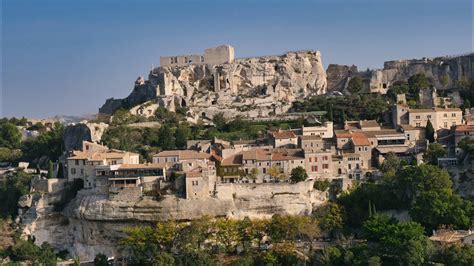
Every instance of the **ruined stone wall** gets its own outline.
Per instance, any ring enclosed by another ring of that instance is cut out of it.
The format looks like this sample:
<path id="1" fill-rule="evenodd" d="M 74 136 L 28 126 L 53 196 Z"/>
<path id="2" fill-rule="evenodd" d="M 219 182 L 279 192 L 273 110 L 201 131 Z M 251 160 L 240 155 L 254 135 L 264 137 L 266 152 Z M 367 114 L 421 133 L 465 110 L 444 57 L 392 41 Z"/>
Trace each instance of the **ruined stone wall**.
<path id="1" fill-rule="evenodd" d="M 56 179 L 58 178 L 50 179 L 44 179 L 34 178 L 31 183 L 31 187 L 32 187 L 34 191 L 45 193 L 57 192 L 58 191 L 64 189 L 64 187 L 67 181 L 67 179 Z"/>
<path id="2" fill-rule="evenodd" d="M 216 47 L 205 49 L 204 54 L 204 61 L 206 64 L 217 65 L 228 63 L 232 63 L 233 62 L 235 58 L 235 54 L 234 49 L 232 46 L 228 45 L 224 45 Z"/>

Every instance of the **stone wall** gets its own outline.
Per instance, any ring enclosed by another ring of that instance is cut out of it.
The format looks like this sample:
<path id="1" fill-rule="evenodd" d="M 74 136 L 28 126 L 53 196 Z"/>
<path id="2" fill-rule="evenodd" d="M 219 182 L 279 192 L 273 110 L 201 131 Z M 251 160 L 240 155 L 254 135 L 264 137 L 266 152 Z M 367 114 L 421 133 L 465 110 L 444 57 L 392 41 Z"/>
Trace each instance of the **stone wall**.
<path id="1" fill-rule="evenodd" d="M 111 187 L 109 189 L 109 200 L 114 201 L 132 201 L 130 202 L 137 201 L 142 196 L 142 192 L 140 187 L 119 188 L 115 188 Z"/>
<path id="2" fill-rule="evenodd" d="M 33 190 L 38 192 L 47 193 L 56 192 L 63 189 L 67 181 L 67 179 L 56 179 L 58 178 L 50 179 L 41 179 L 36 177 L 32 180 L 31 185 Z"/>
<path id="3" fill-rule="evenodd" d="M 232 46 L 228 45 L 222 45 L 217 47 L 205 49 L 204 54 L 204 62 L 207 64 L 216 65 L 228 63 L 232 63 L 233 62 L 235 58 L 235 54 L 234 49 Z"/>

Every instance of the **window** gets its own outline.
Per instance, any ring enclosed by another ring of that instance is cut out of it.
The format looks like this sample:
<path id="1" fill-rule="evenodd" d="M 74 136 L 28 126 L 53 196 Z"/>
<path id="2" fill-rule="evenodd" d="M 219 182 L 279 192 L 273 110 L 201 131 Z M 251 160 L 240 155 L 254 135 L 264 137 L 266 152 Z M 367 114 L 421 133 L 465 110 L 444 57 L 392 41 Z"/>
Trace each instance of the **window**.
<path id="1" fill-rule="evenodd" d="M 312 166 L 311 168 L 312 172 L 317 172 L 318 170 L 318 166 Z"/>
<path id="2" fill-rule="evenodd" d="M 74 174 L 72 175 L 76 174 L 76 169 L 75 168 L 71 168 L 71 174 Z"/>
<path id="3" fill-rule="evenodd" d="M 79 160 L 75 160 L 75 165 L 79 165 Z"/>
<path id="4" fill-rule="evenodd" d="M 362 151 L 360 146 L 359 148 L 358 146 L 358 150 L 361 151 Z"/>
<path id="5" fill-rule="evenodd" d="M 451 115 L 452 117 L 456 117 L 456 113 L 452 113 Z"/>
<path id="6" fill-rule="evenodd" d="M 416 123 L 416 127 L 421 127 L 421 124 L 420 123 Z"/>
<path id="7" fill-rule="evenodd" d="M 309 162 L 312 162 L 312 157 L 309 157 Z"/>
<path id="8" fill-rule="evenodd" d="M 348 164 L 348 169 L 351 169 L 351 164 Z"/>
<path id="9" fill-rule="evenodd" d="M 430 119 L 431 119 L 431 115 L 427 115 L 427 118 Z"/>
<path id="10" fill-rule="evenodd" d="M 84 175 L 84 169 L 80 169 L 80 174 L 83 175 Z"/>
<path id="11" fill-rule="evenodd" d="M 329 167 L 329 165 L 327 164 L 323 164 L 322 167 L 324 169 L 328 169 Z"/>
<path id="12" fill-rule="evenodd" d="M 368 151 L 368 147 L 365 147 L 364 150 L 367 151 Z"/>
<path id="13" fill-rule="evenodd" d="M 417 114 L 416 119 L 420 119 L 420 116 L 418 115 Z"/>
<path id="14" fill-rule="evenodd" d="M 448 123 L 446 122 L 444 122 L 444 127 L 447 128 L 448 127 Z"/>
<path id="15" fill-rule="evenodd" d="M 446 112 L 443 116 L 444 117 L 446 118 L 447 116 Z"/>
<path id="16" fill-rule="evenodd" d="M 316 157 L 314 157 L 314 162 L 317 162 L 318 160 L 318 158 Z"/>
<path id="17" fill-rule="evenodd" d="M 266 168 L 262 168 L 262 173 L 265 174 L 266 174 Z"/>
<path id="18" fill-rule="evenodd" d="M 328 156 L 323 156 L 323 160 L 326 161 L 328 160 Z"/>

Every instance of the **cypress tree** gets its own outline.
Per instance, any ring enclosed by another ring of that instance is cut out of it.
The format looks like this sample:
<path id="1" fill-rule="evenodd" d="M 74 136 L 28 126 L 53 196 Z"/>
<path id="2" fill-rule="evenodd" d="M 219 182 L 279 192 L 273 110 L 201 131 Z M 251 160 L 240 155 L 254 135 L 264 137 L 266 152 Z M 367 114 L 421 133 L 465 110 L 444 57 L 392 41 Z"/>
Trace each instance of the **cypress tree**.
<path id="1" fill-rule="evenodd" d="M 368 209 L 369 217 L 372 217 L 373 213 L 372 212 L 372 205 L 370 200 L 369 199 L 368 206 L 369 208 Z"/>
<path id="2" fill-rule="evenodd" d="M 59 163 L 58 169 L 57 178 L 64 178 L 63 167 L 62 163 Z"/>
<path id="3" fill-rule="evenodd" d="M 333 114 L 332 103 L 329 107 L 329 113 L 328 115 L 329 121 L 334 121 Z"/>
<path id="4" fill-rule="evenodd" d="M 54 178 L 54 169 L 52 161 L 48 161 L 48 169 L 47 178 L 50 179 Z"/>
<path id="5" fill-rule="evenodd" d="M 430 143 L 433 143 L 434 141 L 434 134 L 435 132 L 432 124 L 430 120 L 427 121 L 426 130 L 426 139 L 429 140 Z"/>

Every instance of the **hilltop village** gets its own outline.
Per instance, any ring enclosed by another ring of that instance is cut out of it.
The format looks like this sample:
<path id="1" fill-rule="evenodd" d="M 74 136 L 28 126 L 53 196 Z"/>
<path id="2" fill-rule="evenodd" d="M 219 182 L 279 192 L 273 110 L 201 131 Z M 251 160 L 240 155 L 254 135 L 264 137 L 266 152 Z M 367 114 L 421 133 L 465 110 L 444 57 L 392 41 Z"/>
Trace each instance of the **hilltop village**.
<path id="1" fill-rule="evenodd" d="M 380 265 L 384 262 L 414 265 L 431 262 L 458 263 L 446 254 L 470 254 L 474 237 L 472 230 L 474 188 L 474 86 L 474 55 L 387 61 L 382 69 L 358 71 L 356 66 L 330 65 L 324 70 L 320 51 L 295 51 L 276 56 L 236 58 L 233 46 L 224 45 L 204 50 L 202 55 L 162 56 L 159 67 L 151 69 L 147 80 L 141 77 L 136 80 L 131 94 L 123 99 L 108 99 L 95 118 L 76 122 L 18 119 L 2 119 L 0 128 L 6 137 L 0 148 L 0 182 L 4 184 L 0 200 L 6 202 L 0 209 L 7 222 L 0 224 L 9 230 L 0 239 L 0 261 L 52 262 L 43 259 L 90 262 L 99 258 L 120 263 L 170 265 L 174 264 L 193 265 L 189 259 L 208 265 L 212 259 L 233 261 L 238 257 L 250 257 L 255 264 L 297 265 L 310 262 L 319 265 Z M 467 266 L 474 256 L 464 261 Z M 14 238 L 13 230 L 21 237 Z"/>

